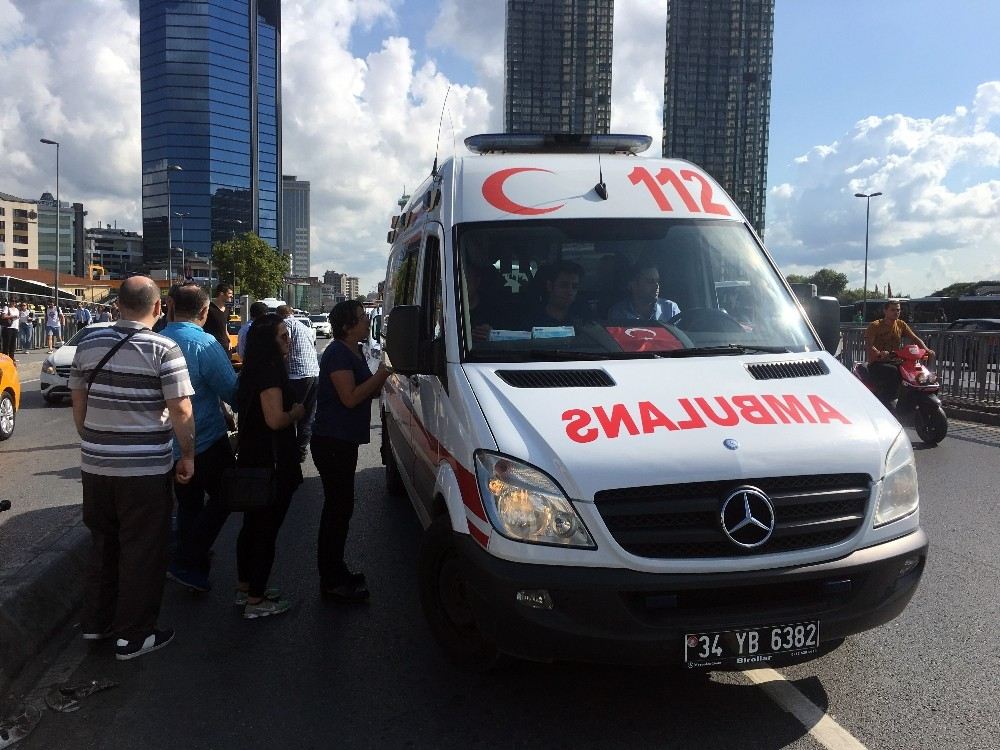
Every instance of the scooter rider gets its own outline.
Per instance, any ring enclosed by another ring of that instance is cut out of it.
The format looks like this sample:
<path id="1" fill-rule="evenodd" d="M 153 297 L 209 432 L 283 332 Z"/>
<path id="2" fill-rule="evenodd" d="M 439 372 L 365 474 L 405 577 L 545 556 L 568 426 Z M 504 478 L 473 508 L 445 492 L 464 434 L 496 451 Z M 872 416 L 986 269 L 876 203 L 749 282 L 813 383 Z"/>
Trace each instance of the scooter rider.
<path id="1" fill-rule="evenodd" d="M 878 389 L 878 394 L 881 399 L 887 401 L 894 399 L 899 385 L 899 377 L 897 365 L 890 362 L 895 351 L 902 346 L 902 338 L 906 336 L 927 352 L 928 357 L 932 360 L 935 354 L 909 326 L 906 322 L 900 319 L 901 305 L 899 301 L 889 300 L 884 304 L 884 318 L 870 324 L 866 330 L 865 337 L 866 349 L 868 356 L 868 369 L 871 379 Z"/>

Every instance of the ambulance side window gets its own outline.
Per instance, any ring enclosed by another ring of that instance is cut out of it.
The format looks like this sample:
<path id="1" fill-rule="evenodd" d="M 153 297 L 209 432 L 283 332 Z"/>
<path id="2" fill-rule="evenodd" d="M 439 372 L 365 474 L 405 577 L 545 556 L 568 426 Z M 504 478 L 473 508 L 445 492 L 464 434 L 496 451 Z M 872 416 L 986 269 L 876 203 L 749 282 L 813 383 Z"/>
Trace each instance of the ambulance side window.
<path id="1" fill-rule="evenodd" d="M 401 262 L 394 275 L 394 291 L 393 306 L 400 305 L 412 305 L 416 303 L 415 295 L 417 286 L 420 250 L 419 240 L 409 245 L 405 248 Z"/>
<path id="2" fill-rule="evenodd" d="M 437 236 L 427 236 L 425 247 L 423 297 L 424 334 L 430 342 L 440 338 L 444 335 L 440 255 L 440 244 Z"/>

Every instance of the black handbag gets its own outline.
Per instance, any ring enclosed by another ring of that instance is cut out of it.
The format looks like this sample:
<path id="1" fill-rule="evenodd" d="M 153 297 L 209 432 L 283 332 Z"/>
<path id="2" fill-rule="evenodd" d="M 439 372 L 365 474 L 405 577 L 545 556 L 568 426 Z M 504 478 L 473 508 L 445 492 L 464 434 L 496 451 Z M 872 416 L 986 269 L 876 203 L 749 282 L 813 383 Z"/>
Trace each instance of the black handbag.
<path id="1" fill-rule="evenodd" d="M 233 512 L 251 512 L 265 509 L 273 503 L 275 495 L 275 472 L 272 468 L 240 467 L 230 467 L 223 471 L 222 479 L 224 488 L 223 501 L 226 508 Z"/>

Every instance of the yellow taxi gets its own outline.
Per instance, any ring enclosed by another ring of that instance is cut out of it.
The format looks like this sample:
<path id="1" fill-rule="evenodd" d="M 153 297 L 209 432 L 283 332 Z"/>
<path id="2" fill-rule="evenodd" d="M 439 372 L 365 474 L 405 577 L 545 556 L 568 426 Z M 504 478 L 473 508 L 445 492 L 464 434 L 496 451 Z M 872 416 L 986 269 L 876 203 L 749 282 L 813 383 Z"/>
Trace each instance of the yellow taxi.
<path id="1" fill-rule="evenodd" d="M 230 360 L 235 370 L 240 371 L 242 364 L 238 351 L 238 333 L 242 325 L 242 321 L 238 315 L 231 315 L 227 323 L 227 332 L 229 337 L 230 347 Z"/>
<path id="2" fill-rule="evenodd" d="M 0 441 L 6 440 L 12 436 L 14 429 L 21 396 L 20 380 L 13 359 L 0 353 Z"/>

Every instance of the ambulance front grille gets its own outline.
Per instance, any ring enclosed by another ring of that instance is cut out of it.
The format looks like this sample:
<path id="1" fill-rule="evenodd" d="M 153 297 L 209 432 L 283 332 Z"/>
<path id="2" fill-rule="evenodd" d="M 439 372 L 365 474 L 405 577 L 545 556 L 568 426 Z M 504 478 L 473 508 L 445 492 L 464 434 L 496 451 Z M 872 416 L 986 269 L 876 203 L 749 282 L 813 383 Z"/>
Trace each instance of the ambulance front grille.
<path id="1" fill-rule="evenodd" d="M 757 478 L 603 490 L 595 495 L 595 504 L 614 539 L 628 552 L 641 557 L 682 559 L 750 556 L 802 550 L 836 544 L 845 541 L 857 532 L 865 519 L 872 481 L 865 473 Z M 720 511 L 725 499 L 735 488 L 751 485 L 767 494 L 775 508 L 775 529 L 769 540 L 758 548 L 746 549 L 732 542 L 721 528 Z"/>
<path id="2" fill-rule="evenodd" d="M 745 369 L 757 380 L 767 380 L 819 376 L 830 374 L 827 366 L 820 359 L 748 364 Z"/>

